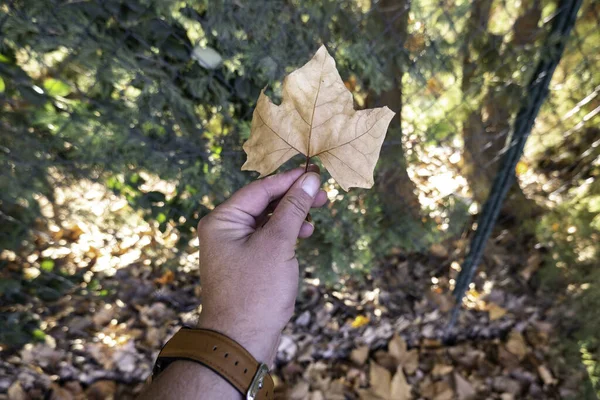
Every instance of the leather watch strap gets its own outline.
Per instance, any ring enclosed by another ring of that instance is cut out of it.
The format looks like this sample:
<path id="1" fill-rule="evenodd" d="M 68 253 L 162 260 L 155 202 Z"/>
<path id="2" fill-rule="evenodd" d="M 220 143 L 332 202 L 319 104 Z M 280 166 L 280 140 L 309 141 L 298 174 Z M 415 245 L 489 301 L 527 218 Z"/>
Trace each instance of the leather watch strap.
<path id="1" fill-rule="evenodd" d="M 227 380 L 241 393 L 248 399 L 271 400 L 274 396 L 274 384 L 266 366 L 256 361 L 252 355 L 238 343 L 224 335 L 212 330 L 181 328 L 165 345 L 159 354 L 153 372 L 155 376 L 164 370 L 168 364 L 178 359 L 185 359 L 198 362 L 206 366 Z"/>

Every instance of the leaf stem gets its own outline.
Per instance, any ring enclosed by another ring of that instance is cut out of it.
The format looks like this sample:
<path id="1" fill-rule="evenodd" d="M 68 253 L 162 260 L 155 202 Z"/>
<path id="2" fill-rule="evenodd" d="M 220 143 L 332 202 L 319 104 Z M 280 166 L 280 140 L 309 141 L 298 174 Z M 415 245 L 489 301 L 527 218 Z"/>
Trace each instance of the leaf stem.
<path id="1" fill-rule="evenodd" d="M 306 173 L 308 172 L 308 168 L 310 160 L 310 156 L 307 155 L 306 158 L 305 172 L 304 170 L 305 174 Z"/>

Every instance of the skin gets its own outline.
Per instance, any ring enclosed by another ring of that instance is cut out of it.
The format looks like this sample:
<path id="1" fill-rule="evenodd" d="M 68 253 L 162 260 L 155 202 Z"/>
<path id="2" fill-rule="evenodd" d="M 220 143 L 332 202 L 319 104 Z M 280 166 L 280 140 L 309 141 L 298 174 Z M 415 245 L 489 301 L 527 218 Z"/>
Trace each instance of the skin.
<path id="1" fill-rule="evenodd" d="M 314 232 L 314 226 L 304 220 L 312 207 L 321 207 L 328 201 L 325 192 L 320 189 L 319 168 L 311 164 L 306 173 L 302 167 L 253 182 L 237 192 L 200 221 L 198 227 L 200 246 L 200 276 L 203 287 L 202 297 L 203 307 L 198 326 L 223 333 L 241 344 L 259 361 L 271 365 L 274 359 L 281 332 L 293 314 L 299 279 L 298 261 L 295 252 L 296 239 L 309 237 Z M 225 380 L 207 368 L 197 363 L 185 361 L 173 362 L 140 396 L 145 399 L 240 399 L 245 398 Z"/>

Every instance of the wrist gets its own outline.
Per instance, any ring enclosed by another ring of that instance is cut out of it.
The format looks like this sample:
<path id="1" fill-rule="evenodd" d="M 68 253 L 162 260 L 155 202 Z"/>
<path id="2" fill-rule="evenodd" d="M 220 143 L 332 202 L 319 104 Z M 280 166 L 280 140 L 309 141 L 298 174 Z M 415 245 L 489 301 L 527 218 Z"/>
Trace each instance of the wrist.
<path id="1" fill-rule="evenodd" d="M 256 360 L 270 366 L 274 360 L 277 347 L 281 332 L 266 328 L 262 328 L 255 326 L 250 326 L 242 321 L 211 315 L 203 311 L 199 318 L 197 328 L 214 330 L 234 340 L 247 350 Z"/>

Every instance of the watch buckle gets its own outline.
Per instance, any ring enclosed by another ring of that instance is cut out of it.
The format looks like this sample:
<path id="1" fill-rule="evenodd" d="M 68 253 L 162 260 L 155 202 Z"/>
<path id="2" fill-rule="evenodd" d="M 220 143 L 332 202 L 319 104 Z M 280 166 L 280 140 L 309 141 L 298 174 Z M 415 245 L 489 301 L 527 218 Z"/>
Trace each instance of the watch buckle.
<path id="1" fill-rule="evenodd" d="M 256 373 L 255 374 L 246 394 L 246 400 L 255 400 L 259 391 L 263 386 L 264 378 L 269 372 L 268 367 L 264 363 L 260 363 Z"/>

